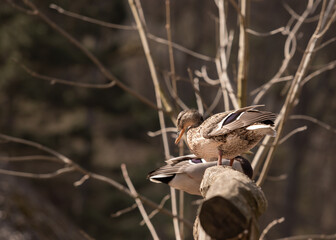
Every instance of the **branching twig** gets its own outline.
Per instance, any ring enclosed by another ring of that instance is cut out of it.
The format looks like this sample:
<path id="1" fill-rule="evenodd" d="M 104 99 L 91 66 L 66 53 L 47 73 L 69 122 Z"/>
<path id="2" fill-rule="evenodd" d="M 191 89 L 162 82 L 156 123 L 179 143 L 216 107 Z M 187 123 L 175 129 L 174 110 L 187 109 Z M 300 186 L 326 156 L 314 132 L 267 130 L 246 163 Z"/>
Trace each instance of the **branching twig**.
<path id="1" fill-rule="evenodd" d="M 136 30 L 136 27 L 134 26 L 129 26 L 117 24 L 115 24 L 103 21 L 85 16 L 69 11 L 66 10 L 55 4 L 51 4 L 48 6 L 52 9 L 55 9 L 58 13 L 71 17 L 87 22 L 110 28 L 112 28 L 122 30 Z"/>
<path id="2" fill-rule="evenodd" d="M 102 64 L 98 58 L 97 58 L 77 40 L 73 37 L 66 31 L 60 27 L 37 8 L 35 4 L 34 4 L 29 0 L 23 0 L 23 2 L 35 12 L 36 12 L 35 16 L 37 16 L 53 29 L 66 39 L 77 48 L 91 60 L 98 68 L 103 75 L 105 77 L 112 82 L 115 82 L 116 85 L 128 93 L 132 95 L 138 99 L 142 102 L 150 106 L 155 109 L 157 109 L 157 107 L 149 100 L 140 94 L 123 83 L 118 79 Z"/>
<path id="3" fill-rule="evenodd" d="M 271 31 L 263 33 L 258 32 L 248 28 L 246 30 L 247 33 L 257 36 L 262 37 L 271 36 L 276 34 L 281 33 L 284 35 L 288 33 L 286 27 L 282 27 L 275 29 Z"/>
<path id="4" fill-rule="evenodd" d="M 126 183 L 129 189 L 134 196 L 136 196 L 135 201 L 140 212 L 154 240 L 159 240 L 159 238 L 155 230 L 155 229 L 150 220 L 143 205 L 141 200 L 138 198 L 138 194 L 132 183 L 130 178 L 129 177 L 126 166 L 127 165 L 123 164 L 121 166 L 122 173 Z"/>
<path id="5" fill-rule="evenodd" d="M 0 156 L 0 161 L 14 162 L 29 161 L 51 161 L 61 163 L 63 163 L 63 161 L 62 161 L 58 158 L 50 156 L 38 155 L 32 155 L 30 156 L 14 156 L 10 157 Z"/>
<path id="6" fill-rule="evenodd" d="M 136 26 L 130 26 L 115 24 L 92 18 L 69 11 L 65 10 L 57 5 L 53 3 L 50 7 L 58 11 L 58 13 L 81 20 L 87 22 L 99 25 L 105 27 L 116 29 L 127 30 L 137 30 Z M 172 47 L 175 49 L 185 53 L 196 58 L 206 61 L 214 62 L 215 59 L 213 58 L 200 53 L 195 52 L 180 45 L 176 43 L 172 42 Z M 158 43 L 168 45 L 170 42 L 166 39 L 158 37 L 150 33 L 147 33 L 147 37 L 152 40 Z"/>
<path id="7" fill-rule="evenodd" d="M 138 6 L 136 6 L 134 0 L 129 0 L 129 5 L 131 9 L 134 19 L 136 23 L 140 38 L 145 54 L 151 75 L 154 87 L 154 90 L 156 98 L 156 102 L 158 109 L 162 109 L 161 94 L 158 78 L 153 60 L 148 43 L 144 27 L 142 22 L 139 16 L 139 11 L 142 12 L 141 8 L 140 1 Z M 164 148 L 165 156 L 167 160 L 170 155 L 169 150 L 168 140 L 166 132 L 162 132 L 162 137 Z M 175 216 L 177 214 L 176 193 L 174 188 L 170 188 L 171 192 L 172 212 Z M 181 237 L 178 220 L 177 218 L 173 218 L 173 222 L 175 234 L 175 239 L 180 240 Z M 160 110 L 158 112 L 159 117 L 159 121 L 161 129 L 166 129 L 165 122 L 163 112 Z"/>
<path id="8" fill-rule="evenodd" d="M 66 167 L 58 169 L 57 171 L 50 173 L 31 173 L 15 171 L 3 169 L 0 169 L 0 174 L 3 174 L 13 176 L 29 178 L 44 179 L 54 178 L 55 177 L 65 173 L 73 172 L 77 170 L 76 167 L 72 166 L 66 166 Z"/>
<path id="9" fill-rule="evenodd" d="M 285 58 L 283 61 L 281 66 L 278 71 L 272 79 L 279 79 L 286 69 L 293 55 L 294 46 L 292 47 L 292 51 L 290 51 L 289 46 L 295 37 L 295 35 L 300 27 L 303 23 L 304 19 L 309 15 L 314 5 L 312 0 L 310 0 L 307 5 L 307 7 L 301 16 L 301 17 L 290 32 L 285 44 Z M 272 138 L 270 136 L 266 136 L 262 142 L 262 143 L 254 157 L 252 162 L 252 166 L 254 170 L 254 172 L 258 172 L 261 166 L 263 158 L 266 153 L 266 146 L 270 143 Z M 275 125 L 278 126 L 281 120 L 285 117 L 288 107 L 288 103 L 285 102 L 275 122 Z M 264 175 L 260 176 L 264 179 L 266 177 L 265 173 L 267 172 L 270 165 L 270 155 L 268 155 L 268 161 L 266 165 L 264 165 Z M 252 104 L 256 104 L 260 100 L 261 96 L 259 91 L 259 93 L 254 100 Z M 293 81 L 297 81 L 298 76 L 299 69 L 296 75 L 292 82 L 292 88 L 294 88 L 295 82 Z M 277 137 L 274 142 L 278 141 L 282 130 L 278 131 Z M 267 89 L 273 84 L 271 83 L 267 83 L 264 88 Z M 272 152 L 274 151 L 274 146 L 270 146 L 273 148 Z M 298 89 L 295 90 L 297 93 Z M 259 180 L 259 185 L 261 182 Z M 302 62 L 304 61 L 302 58 Z"/>
<path id="10" fill-rule="evenodd" d="M 24 71 L 33 77 L 50 82 L 50 84 L 56 84 L 56 83 L 60 84 L 73 86 L 77 87 L 90 88 L 96 88 L 101 89 L 110 88 L 116 85 L 116 82 L 114 81 L 104 84 L 94 84 L 86 83 L 74 82 L 62 79 L 52 77 L 40 74 L 32 70 L 23 64 L 18 62 L 19 61 L 15 60 L 14 61 L 19 64 Z"/>
<path id="11" fill-rule="evenodd" d="M 332 132 L 336 134 L 336 128 L 334 128 L 331 126 L 317 119 L 310 116 L 304 115 L 292 115 L 288 118 L 291 119 L 301 119 L 309 121 L 314 123 L 326 129 L 327 130 Z"/>
<path id="12" fill-rule="evenodd" d="M 161 201 L 158 208 L 154 210 L 148 215 L 149 219 L 152 219 L 158 212 L 159 214 L 160 208 L 161 210 L 164 206 L 164 205 L 166 202 L 170 197 L 170 195 L 166 195 Z M 140 224 L 142 227 L 145 223 L 143 219 L 140 223 Z"/>
<path id="13" fill-rule="evenodd" d="M 283 238 L 275 239 L 278 240 L 308 240 L 306 239 L 312 240 L 331 239 L 331 240 L 336 239 L 336 234 L 327 235 L 323 234 L 311 234 L 309 235 L 304 235 L 294 236 Z"/>
<path id="14" fill-rule="evenodd" d="M 147 135 L 151 137 L 155 137 L 162 134 L 162 132 L 172 132 L 176 133 L 177 129 L 176 127 L 167 127 L 169 128 L 161 129 L 159 130 L 154 132 L 150 131 L 147 132 Z"/>
<path id="15" fill-rule="evenodd" d="M 262 240 L 264 240 L 264 238 L 271 228 L 278 224 L 279 224 L 285 221 L 285 219 L 286 218 L 282 217 L 281 218 L 273 220 L 273 221 L 268 224 L 266 228 L 265 228 L 261 234 L 259 239 Z"/>
<path id="16" fill-rule="evenodd" d="M 120 216 L 133 210 L 137 208 L 137 204 L 135 203 L 129 207 L 126 208 L 118 211 L 114 213 L 113 212 L 110 216 L 113 218 L 119 217 Z"/>
<path id="17" fill-rule="evenodd" d="M 310 74 L 303 79 L 301 84 L 303 85 L 305 84 L 313 78 L 329 70 L 331 70 L 335 68 L 336 66 L 336 60 L 330 62 L 329 63 L 315 71 Z"/>
<path id="18" fill-rule="evenodd" d="M 326 15 L 326 9 L 328 9 L 327 5 L 327 1 L 323 0 L 322 9 L 320 13 L 320 17 L 316 28 L 307 45 L 306 50 L 304 54 L 294 78 L 291 85 L 284 104 L 281 110 L 281 115 L 278 116 L 279 120 L 279 125 L 277 130 L 278 134 L 275 138 L 274 142 L 274 146 L 271 146 L 266 158 L 265 163 L 259 178 L 257 182 L 258 185 L 261 185 L 265 179 L 267 175 L 273 156 L 276 147 L 279 142 L 280 136 L 282 132 L 286 119 L 289 113 L 292 109 L 298 96 L 299 91 L 301 88 L 301 83 L 310 63 L 312 59 L 312 53 L 318 43 L 318 41 L 323 35 L 322 33 L 326 33 L 326 28 L 330 27 L 329 21 L 323 26 L 323 21 L 331 15 L 332 19 L 336 14 L 336 9 L 333 9 L 334 13 L 333 11 Z M 313 5 L 313 1 L 309 1 L 307 9 L 310 9 Z M 328 2 L 328 4 L 333 4 L 333 2 Z"/>
<path id="19" fill-rule="evenodd" d="M 298 128 L 297 128 L 293 130 L 285 136 L 280 140 L 279 141 L 278 143 L 279 145 L 283 143 L 287 140 L 292 136 L 297 133 L 300 132 L 307 130 L 307 126 L 303 126 Z"/>
<path id="20" fill-rule="evenodd" d="M 66 168 L 68 170 L 61 170 L 61 175 L 62 171 L 66 172 L 71 170 L 74 172 L 76 171 L 81 173 L 85 176 L 89 176 L 90 179 L 94 179 L 99 181 L 104 182 L 110 185 L 129 196 L 135 198 L 135 196 L 125 187 L 116 181 L 112 179 L 105 176 L 90 172 L 84 169 L 65 156 L 49 148 L 38 143 L 23 139 L 9 136 L 8 135 L 0 134 L 0 138 L 10 142 L 13 142 L 33 147 L 48 153 L 54 156 L 62 162 L 67 164 L 68 168 Z M 184 219 L 179 218 L 179 216 L 175 214 L 164 208 L 160 208 L 159 211 L 169 216 L 185 223 L 188 227 L 192 228 L 192 224 L 188 221 Z M 159 205 L 145 197 L 141 195 L 136 196 L 141 199 L 142 202 L 155 209 L 159 209 Z M 29 174 L 26 176 L 20 175 L 20 177 L 38 177 L 37 175 L 35 176 Z M 2 174 L 11 174 L 10 172 L 4 173 Z M 51 173 L 54 174 L 56 173 Z"/>

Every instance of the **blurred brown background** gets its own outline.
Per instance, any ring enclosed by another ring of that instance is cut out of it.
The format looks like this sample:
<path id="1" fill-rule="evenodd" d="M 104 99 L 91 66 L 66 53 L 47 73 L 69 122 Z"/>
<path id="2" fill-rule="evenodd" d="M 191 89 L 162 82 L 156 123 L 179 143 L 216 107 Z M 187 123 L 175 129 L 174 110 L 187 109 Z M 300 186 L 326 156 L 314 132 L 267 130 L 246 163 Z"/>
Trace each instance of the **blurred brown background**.
<path id="1" fill-rule="evenodd" d="M 2 133 L 39 142 L 67 156 L 85 168 L 110 177 L 124 184 L 120 171 L 120 163 L 126 163 L 132 180 L 138 192 L 157 202 L 169 191 L 167 186 L 154 184 L 146 180 L 146 173 L 163 164 L 164 155 L 161 137 L 150 138 L 146 132 L 159 130 L 157 112 L 117 87 L 106 89 L 88 89 L 54 84 L 31 77 L 14 62 L 13 57 L 38 73 L 73 81 L 99 84 L 106 82 L 97 68 L 77 49 L 61 36 L 36 17 L 24 14 L 2 0 L 0 11 L 0 125 Z M 0 175 L 0 239 L 7 239 L 14 234 L 20 239 L 67 239 L 63 236 L 51 235 L 54 220 L 74 229 L 82 229 L 95 239 L 150 239 L 147 227 L 140 227 L 141 216 L 137 210 L 112 219 L 110 214 L 133 204 L 134 200 L 106 184 L 91 180 L 76 189 L 72 183 L 81 177 L 75 174 L 68 174 L 49 180 L 21 179 Z M 287 175 L 286 180 L 265 182 L 263 189 L 269 201 L 268 211 L 261 218 L 261 229 L 276 218 L 285 217 L 285 222 L 274 227 L 267 236 L 267 240 L 294 235 L 319 233 L 331 234 L 336 232 L 336 163 L 335 159 L 336 145 L 335 133 L 310 122 L 302 120 L 287 120 L 285 133 L 304 125 L 308 126 L 307 130 L 294 136 L 278 147 L 269 175 L 274 176 Z M 58 14 L 55 10 L 49 8 L 49 4 L 54 3 L 68 10 L 112 23 L 132 25 L 134 21 L 127 1 L 40 1 L 32 1 L 51 19 L 71 34 L 104 63 L 110 71 L 126 84 L 154 102 L 154 89 L 137 31 L 127 31 L 106 28 Z M 217 9 L 214 1 L 181 1 L 171 0 L 173 41 L 195 51 L 212 57 L 216 56 L 218 37 L 216 21 Z M 336 70 L 330 70 L 313 79 L 305 85 L 293 114 L 308 115 L 335 127 L 336 107 Z M 277 72 L 282 60 L 285 36 L 278 34 L 268 37 L 249 36 L 249 50 L 248 93 L 268 81 Z M 286 3 L 299 14 L 306 8 L 306 1 L 280 1 L 252 0 L 250 4 L 249 27 L 255 31 L 266 32 L 286 25 L 291 16 L 284 7 Z M 196 107 L 194 92 L 188 78 L 188 68 L 194 71 L 206 65 L 210 77 L 216 78 L 215 64 L 200 60 L 174 49 L 176 72 L 179 77 L 178 88 L 181 97 L 189 107 Z M 166 39 L 165 20 L 165 1 L 141 1 L 149 32 Z M 304 24 L 297 35 L 298 50 L 287 71 L 288 75 L 295 73 L 307 43 L 316 25 L 316 21 L 310 21 Z M 164 78 L 169 70 L 167 46 L 151 41 L 150 45 L 162 86 L 166 90 Z M 48 162 L 28 162 L 10 163 L 1 161 L 1 168 L 32 172 L 47 172 L 57 167 Z M 281 83 L 273 86 L 261 102 L 265 104 L 267 109 L 278 113 L 285 99 L 281 92 L 287 83 Z M 37 150 L 21 145 L 1 141 L 0 148 L 0 157 L 41 154 Z M 332 43 L 315 53 L 310 72 L 336 59 L 336 43 Z M 153 219 L 153 223 L 162 239 L 172 239 L 174 235 L 170 217 L 160 214 Z M 186 200 L 186 218 L 193 221 L 197 207 L 190 203 L 199 198 L 187 195 Z M 235 86 L 237 44 L 234 40 L 229 75 Z M 217 92 L 217 88 L 201 85 L 201 95 L 210 103 Z M 47 227 L 38 228 L 36 217 L 40 211 L 49 213 L 45 220 Z M 229 14 L 229 25 L 238 35 L 236 14 Z M 174 134 L 170 134 L 171 155 L 178 156 L 178 150 L 173 143 Z M 322 41 L 335 37 L 335 23 Z M 40 203 L 46 204 L 45 209 L 32 208 Z M 192 239 L 191 230 L 186 229 L 187 239 Z M 222 103 L 213 112 L 223 111 Z M 248 95 L 248 105 L 252 102 L 254 96 Z M 174 125 L 167 116 L 168 127 Z M 227 11 L 236 11 L 230 6 Z"/>

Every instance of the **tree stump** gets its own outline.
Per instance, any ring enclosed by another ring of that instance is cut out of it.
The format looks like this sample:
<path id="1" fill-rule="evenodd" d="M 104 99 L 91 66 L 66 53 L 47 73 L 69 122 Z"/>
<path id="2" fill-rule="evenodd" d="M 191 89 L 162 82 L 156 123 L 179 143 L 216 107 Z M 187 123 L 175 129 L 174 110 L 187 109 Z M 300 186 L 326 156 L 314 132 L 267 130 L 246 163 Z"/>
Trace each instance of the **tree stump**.
<path id="1" fill-rule="evenodd" d="M 265 196 L 260 187 L 256 186 L 254 182 L 244 174 L 226 166 L 217 166 L 206 169 L 200 188 L 201 194 L 205 198 L 199 209 L 199 213 L 195 221 L 194 228 L 194 238 L 198 240 L 211 239 L 245 239 L 254 240 L 259 238 L 259 229 L 257 221 L 258 217 L 267 209 L 267 201 Z"/>

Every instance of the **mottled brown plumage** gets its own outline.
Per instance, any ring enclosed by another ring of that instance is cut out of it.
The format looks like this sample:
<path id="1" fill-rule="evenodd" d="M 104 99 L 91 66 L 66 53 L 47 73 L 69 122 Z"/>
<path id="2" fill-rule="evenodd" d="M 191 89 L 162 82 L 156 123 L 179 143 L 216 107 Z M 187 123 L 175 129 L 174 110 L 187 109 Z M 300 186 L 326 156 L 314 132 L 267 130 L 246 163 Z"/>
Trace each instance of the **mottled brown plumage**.
<path id="1" fill-rule="evenodd" d="M 186 132 L 188 145 L 192 153 L 199 157 L 204 159 L 211 162 L 214 158 L 218 159 L 218 164 L 220 164 L 220 159 L 224 158 L 231 159 L 243 153 L 248 151 L 252 148 L 266 135 L 270 135 L 274 136 L 276 133 L 273 127 L 274 121 L 276 117 L 274 113 L 266 111 L 261 111 L 253 109 L 262 105 L 258 105 L 256 106 L 251 106 L 232 111 L 215 114 L 204 121 L 201 115 L 195 110 L 187 110 L 183 111 L 178 115 L 177 122 L 178 129 L 180 133 L 175 143 L 179 142 L 184 132 Z"/>

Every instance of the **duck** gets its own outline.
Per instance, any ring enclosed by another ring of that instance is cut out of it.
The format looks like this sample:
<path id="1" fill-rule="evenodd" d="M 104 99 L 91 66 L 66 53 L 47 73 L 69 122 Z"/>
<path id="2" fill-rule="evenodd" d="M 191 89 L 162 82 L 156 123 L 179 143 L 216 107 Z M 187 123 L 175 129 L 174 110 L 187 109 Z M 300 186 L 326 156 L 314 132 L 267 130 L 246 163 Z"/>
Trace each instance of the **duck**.
<path id="1" fill-rule="evenodd" d="M 176 189 L 181 190 L 193 195 L 201 195 L 200 190 L 200 186 L 205 170 L 210 167 L 216 166 L 216 160 L 208 162 L 201 158 L 200 158 L 193 154 L 178 157 L 167 160 L 165 165 L 155 170 L 150 172 L 147 177 L 151 182 L 158 183 L 164 183 Z M 253 170 L 248 160 L 240 156 L 236 156 L 232 168 L 243 173 L 252 179 L 253 174 Z M 230 163 L 230 159 L 222 159 L 222 165 L 228 166 Z"/>
<path id="2" fill-rule="evenodd" d="M 247 152 L 259 143 L 262 138 L 267 135 L 275 137 L 276 133 L 274 126 L 274 122 L 276 118 L 276 114 L 268 111 L 262 111 L 255 109 L 265 105 L 254 105 L 234 110 L 215 114 L 204 120 L 201 114 L 196 109 L 189 109 L 180 112 L 177 118 L 176 123 L 178 131 L 178 135 L 174 144 L 178 144 L 185 132 L 186 134 L 186 141 L 188 146 L 192 153 L 206 161 L 212 161 L 215 157 L 217 160 L 217 165 L 221 165 L 222 158 L 230 159 L 230 166 L 232 166 L 235 157 Z"/>

